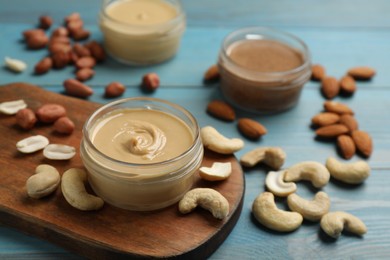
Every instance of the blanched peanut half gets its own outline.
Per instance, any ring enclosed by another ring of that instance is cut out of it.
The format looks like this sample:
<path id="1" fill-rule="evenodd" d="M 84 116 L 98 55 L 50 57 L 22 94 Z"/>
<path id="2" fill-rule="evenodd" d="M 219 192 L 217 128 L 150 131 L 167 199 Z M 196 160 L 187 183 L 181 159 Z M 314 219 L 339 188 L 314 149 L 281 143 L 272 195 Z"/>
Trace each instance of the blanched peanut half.
<path id="1" fill-rule="evenodd" d="M 231 162 L 224 163 L 220 162 L 214 162 L 212 166 L 213 167 L 201 167 L 199 170 L 199 174 L 201 178 L 210 181 L 218 181 L 227 179 L 231 174 L 232 172 Z"/>
<path id="2" fill-rule="evenodd" d="M 87 181 L 87 173 L 82 169 L 71 168 L 65 172 L 62 176 L 62 180 L 61 185 L 62 192 L 67 202 L 72 206 L 80 210 L 87 211 L 100 209 L 104 205 L 104 201 L 100 198 L 96 196 L 87 193 L 84 185 Z"/>
<path id="3" fill-rule="evenodd" d="M 201 129 L 201 136 L 203 144 L 205 147 L 215 152 L 222 154 L 231 154 L 240 150 L 244 147 L 244 143 L 241 139 L 237 138 L 229 139 L 224 136 L 221 134 L 214 128 L 210 126 L 206 126 Z"/>
<path id="4" fill-rule="evenodd" d="M 45 137 L 41 135 L 35 135 L 37 136 L 32 136 L 19 141 L 16 145 L 17 150 L 23 153 L 32 153 L 43 149 L 49 144 L 49 140 Z"/>
<path id="5" fill-rule="evenodd" d="M 300 213 L 303 217 L 305 219 L 312 221 L 319 221 L 323 215 L 324 215 L 329 211 L 330 205 L 330 200 L 328 196 L 325 192 L 320 191 L 315 195 L 314 199 L 310 201 L 302 198 L 294 193 L 289 195 L 287 199 L 288 205 L 292 211 Z"/>
<path id="6" fill-rule="evenodd" d="M 281 197 L 285 197 L 292 193 L 294 193 L 297 189 L 297 185 L 293 182 L 284 182 L 284 176 L 285 172 L 286 171 L 283 170 L 279 171 L 270 171 L 267 175 L 265 182 L 267 189 L 275 195 Z"/>
<path id="7" fill-rule="evenodd" d="M 43 154 L 45 158 L 53 160 L 68 160 L 74 157 L 76 153 L 76 149 L 74 147 L 60 144 L 48 144 L 43 151 Z"/>
<path id="8" fill-rule="evenodd" d="M 55 191 L 58 186 L 59 186 L 61 178 L 59 173 L 55 168 L 51 166 L 46 164 L 42 164 L 37 167 L 35 171 L 37 173 L 28 178 L 26 184 L 27 194 L 32 198 L 38 199 L 48 195 Z"/>
<path id="9" fill-rule="evenodd" d="M 9 101 L 0 103 L 0 112 L 4 114 L 11 115 L 13 115 L 17 113 L 18 111 L 27 107 L 27 105 L 24 100 L 17 100 L 13 101 Z"/>
<path id="10" fill-rule="evenodd" d="M 252 207 L 252 212 L 255 217 L 260 223 L 269 228 L 276 231 L 285 232 L 290 232 L 300 227 L 301 223 L 302 225 L 303 217 L 299 213 L 293 212 L 285 211 L 278 209 L 275 203 L 273 194 L 269 192 L 262 192 L 254 201 Z"/>
<path id="11" fill-rule="evenodd" d="M 349 213 L 340 211 L 330 212 L 324 215 L 321 220 L 320 225 L 324 232 L 330 236 L 334 238 L 338 238 L 344 229 L 350 232 L 358 235 L 362 235 L 367 232 L 367 228 L 363 222 L 360 219 Z"/>
<path id="12" fill-rule="evenodd" d="M 286 170 L 284 177 L 284 181 L 293 182 L 302 180 L 306 180 L 312 183 L 314 187 L 319 188 L 323 187 L 328 183 L 330 178 L 330 174 L 328 170 L 325 166 L 320 163 L 312 161 L 307 161 L 305 162 L 297 163 Z"/>
<path id="13" fill-rule="evenodd" d="M 213 189 L 207 188 L 196 188 L 187 192 L 184 196 L 179 203 L 179 211 L 184 214 L 188 213 L 195 209 L 198 205 L 203 208 L 211 212 L 214 217 L 220 219 L 224 219 L 228 215 L 229 211 L 229 204 L 225 197 L 217 191 Z"/>
<path id="14" fill-rule="evenodd" d="M 21 60 L 11 58 L 7 57 L 6 56 L 4 60 L 7 68 L 15 72 L 20 72 L 24 71 L 27 67 L 27 64 Z"/>

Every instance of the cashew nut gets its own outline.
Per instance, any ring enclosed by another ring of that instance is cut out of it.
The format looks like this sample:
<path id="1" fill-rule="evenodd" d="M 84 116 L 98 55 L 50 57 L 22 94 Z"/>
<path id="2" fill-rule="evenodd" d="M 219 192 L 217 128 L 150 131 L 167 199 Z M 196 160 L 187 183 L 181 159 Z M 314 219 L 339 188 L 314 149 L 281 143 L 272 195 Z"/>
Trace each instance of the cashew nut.
<path id="1" fill-rule="evenodd" d="M 361 236 L 367 232 L 367 228 L 363 222 L 358 218 L 353 215 L 346 212 L 337 211 L 335 212 L 330 212 L 324 215 L 321 220 L 320 225 L 324 232 L 330 236 L 334 238 L 338 238 L 343 230 L 344 229 L 350 232 Z"/>
<path id="2" fill-rule="evenodd" d="M 328 196 L 325 192 L 319 191 L 321 192 L 316 193 L 313 200 L 310 201 L 302 198 L 295 193 L 288 196 L 287 201 L 289 207 L 292 211 L 300 213 L 303 217 L 305 219 L 312 221 L 319 221 L 323 215 L 324 215 L 329 211 L 330 205 L 330 200 Z"/>
<path id="3" fill-rule="evenodd" d="M 285 170 L 280 170 L 282 171 L 270 171 L 267 175 L 265 182 L 267 189 L 275 195 L 277 196 L 284 197 L 288 196 L 289 194 L 294 193 L 297 189 L 297 187 L 295 183 L 291 182 L 284 182 L 283 177 L 284 179 Z"/>
<path id="4" fill-rule="evenodd" d="M 72 206 L 78 209 L 86 211 L 89 210 L 95 210 L 99 209 L 103 206 L 104 202 L 101 198 L 95 196 L 87 193 L 84 184 L 87 180 L 87 173 L 82 169 L 71 168 L 64 173 L 62 177 L 61 187 L 63 195 L 68 203 Z"/>
<path id="5" fill-rule="evenodd" d="M 188 213 L 195 209 L 198 205 L 207 210 L 211 212 L 214 217 L 220 219 L 224 219 L 228 215 L 229 211 L 229 204 L 225 197 L 217 191 L 213 189 L 207 188 L 196 188 L 187 192 L 184 196 L 179 203 L 179 211 L 184 214 Z"/>
<path id="6" fill-rule="evenodd" d="M 27 179 L 26 184 L 27 194 L 32 198 L 38 199 L 48 195 L 55 191 L 59 185 L 61 178 L 59 172 L 52 166 L 45 164 L 37 166 L 35 171 L 36 173 Z"/>
<path id="7" fill-rule="evenodd" d="M 282 232 L 288 232 L 292 231 L 296 229 L 302 224 L 303 218 L 299 213 L 295 212 L 291 212 L 285 211 L 278 209 L 275 203 L 273 194 L 269 192 L 262 192 L 254 201 L 252 207 L 252 211 L 256 219 L 262 224 L 270 229 Z"/>
<path id="8" fill-rule="evenodd" d="M 210 126 L 206 126 L 201 129 L 201 136 L 203 144 L 205 147 L 215 152 L 222 154 L 231 154 L 240 150 L 244 147 L 244 143 L 241 139 L 237 138 L 229 139 L 222 135 L 214 128 Z"/>
<path id="9" fill-rule="evenodd" d="M 225 163 L 219 162 L 214 162 L 212 166 L 213 167 L 202 167 L 199 169 L 199 173 L 200 177 L 206 180 L 211 181 L 215 181 L 224 180 L 228 178 L 231 175 L 232 171 L 231 163 L 229 162 Z"/>
<path id="10" fill-rule="evenodd" d="M 245 154 L 241 157 L 240 162 L 243 166 L 248 167 L 252 167 L 261 162 L 267 165 L 276 170 L 280 169 L 280 168 L 284 163 L 286 156 L 285 152 L 280 148 L 278 147 L 259 147 Z"/>
<path id="11" fill-rule="evenodd" d="M 305 161 L 307 162 L 302 162 L 294 165 L 286 170 L 284 177 L 284 181 L 291 182 L 302 180 L 306 180 L 311 181 L 314 187 L 319 188 L 323 187 L 328 183 L 330 178 L 330 174 L 326 167 L 318 162 L 310 161 Z"/>
<path id="12" fill-rule="evenodd" d="M 368 164 L 364 161 L 359 161 L 352 163 L 342 163 L 338 161 L 335 158 L 329 157 L 326 162 L 326 166 L 329 171 L 331 176 L 336 179 L 346 183 L 353 184 L 358 184 L 362 182 L 369 177 L 370 173 L 370 168 Z"/>

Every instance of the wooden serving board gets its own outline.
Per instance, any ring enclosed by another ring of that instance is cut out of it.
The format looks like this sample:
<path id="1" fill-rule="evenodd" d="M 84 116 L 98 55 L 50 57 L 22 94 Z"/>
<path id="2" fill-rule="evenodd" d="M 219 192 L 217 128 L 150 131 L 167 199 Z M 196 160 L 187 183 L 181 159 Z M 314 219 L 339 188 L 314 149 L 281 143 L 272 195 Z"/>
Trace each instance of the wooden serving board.
<path id="1" fill-rule="evenodd" d="M 25 184 L 28 177 L 34 174 L 36 166 L 45 163 L 55 166 L 61 174 L 67 169 L 73 167 L 83 167 L 79 154 L 79 148 L 84 122 L 91 113 L 102 105 L 46 91 L 39 87 L 23 83 L 16 83 L 0 87 L 0 102 L 24 99 L 30 108 L 35 109 L 44 103 L 57 103 L 66 107 L 68 116 L 75 122 L 76 128 L 74 133 L 68 137 L 54 133 L 52 126 L 39 124 L 31 130 L 23 130 L 16 124 L 14 116 L 0 114 L 0 222 L 52 242 L 83 256 L 96 259 L 119 258 L 204 258 L 213 253 L 228 235 L 238 220 L 242 207 L 244 192 L 244 179 L 242 169 L 234 156 L 224 156 L 206 150 L 202 166 L 209 166 L 215 161 L 231 162 L 233 170 L 231 177 L 223 182 L 209 182 L 201 180 L 197 173 L 194 187 L 209 187 L 217 190 L 226 197 L 230 205 L 230 212 L 227 218 L 221 221 L 216 219 L 207 211 L 200 208 L 189 214 L 183 215 L 178 212 L 176 204 L 162 210 L 150 212 L 134 212 L 120 209 L 106 203 L 100 211 L 85 212 L 72 208 L 63 197 L 60 188 L 52 195 L 38 200 L 29 198 L 26 193 Z M 77 156 L 68 161 L 51 161 L 44 158 L 41 151 L 31 154 L 20 154 L 15 147 L 16 142 L 26 137 L 38 134 L 46 136 L 53 143 L 67 144 L 77 148 Z"/>

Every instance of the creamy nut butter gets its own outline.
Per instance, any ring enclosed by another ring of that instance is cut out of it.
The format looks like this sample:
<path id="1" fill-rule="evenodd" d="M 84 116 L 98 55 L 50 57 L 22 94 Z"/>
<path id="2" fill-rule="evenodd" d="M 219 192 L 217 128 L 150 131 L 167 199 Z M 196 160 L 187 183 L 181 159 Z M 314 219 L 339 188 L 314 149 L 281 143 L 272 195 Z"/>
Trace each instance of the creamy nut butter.
<path id="1" fill-rule="evenodd" d="M 179 0 L 104 0 L 100 16 L 100 27 L 104 36 L 104 44 L 108 53 L 119 61 L 130 64 L 152 64 L 161 62 L 170 58 L 176 53 L 180 43 L 181 36 L 185 29 L 185 15 Z"/>
<path id="2" fill-rule="evenodd" d="M 220 52 L 218 65 L 220 70 L 221 78 L 221 90 L 226 99 L 235 105 L 243 109 L 263 113 L 272 113 L 288 109 L 295 105 L 298 101 L 303 86 L 310 77 L 310 56 L 307 48 L 304 43 L 294 36 L 267 28 L 245 28 L 234 32 L 227 36 L 224 41 Z"/>
<path id="3" fill-rule="evenodd" d="M 152 98 L 130 98 L 113 102 L 106 105 L 94 112 L 84 125 L 81 147 L 81 157 L 88 172 L 88 180 L 96 194 L 109 203 L 120 208 L 142 211 L 162 208 L 177 202 L 191 187 L 193 183 L 193 175 L 198 169 L 203 158 L 203 146 L 200 138 L 199 127 L 194 117 L 187 111 L 181 107 L 166 101 Z"/>

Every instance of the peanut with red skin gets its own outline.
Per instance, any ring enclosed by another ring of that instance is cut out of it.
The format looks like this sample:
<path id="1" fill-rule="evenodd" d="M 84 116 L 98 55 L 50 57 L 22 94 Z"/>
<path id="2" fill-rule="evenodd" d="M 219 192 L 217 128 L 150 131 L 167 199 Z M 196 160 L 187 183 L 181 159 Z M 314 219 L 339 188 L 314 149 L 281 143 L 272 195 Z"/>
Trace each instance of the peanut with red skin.
<path id="1" fill-rule="evenodd" d="M 65 89 L 66 93 L 72 96 L 81 97 L 81 98 L 85 98 L 92 95 L 93 94 L 93 90 L 90 87 L 75 79 L 66 79 L 63 84 Z"/>
<path id="2" fill-rule="evenodd" d="M 105 91 L 105 97 L 113 98 L 116 97 L 120 96 L 124 93 L 126 89 L 124 85 L 122 83 L 118 82 L 111 82 L 110 84 L 106 86 Z"/>
<path id="3" fill-rule="evenodd" d="M 53 37 L 63 36 L 67 37 L 69 34 L 68 30 L 64 27 L 59 27 L 53 31 L 52 36 Z"/>
<path id="4" fill-rule="evenodd" d="M 66 117 L 62 117 L 58 119 L 57 119 L 54 124 L 53 126 L 55 131 L 62 134 L 70 134 L 74 131 L 75 127 L 75 125 L 73 121 L 70 118 Z"/>
<path id="5" fill-rule="evenodd" d="M 106 57 L 106 54 L 103 48 L 99 43 L 95 41 L 92 41 L 88 43 L 84 46 L 90 50 L 91 54 L 96 60 L 98 62 L 104 61 Z"/>
<path id="6" fill-rule="evenodd" d="M 53 65 L 53 61 L 52 61 L 51 57 L 46 57 L 36 64 L 34 70 L 35 70 L 35 74 L 42 74 L 46 73 L 51 69 Z"/>
<path id="7" fill-rule="evenodd" d="M 91 54 L 90 50 L 86 47 L 82 45 L 79 43 L 75 43 L 73 46 L 73 50 L 79 57 L 90 56 L 91 56 Z"/>
<path id="8" fill-rule="evenodd" d="M 39 27 L 46 30 L 47 29 L 49 29 L 53 23 L 53 19 L 49 16 L 45 15 L 39 18 Z"/>
<path id="9" fill-rule="evenodd" d="M 45 35 L 45 31 L 41 29 L 29 29 L 31 30 L 27 30 L 23 32 L 23 36 L 26 41 L 31 37 L 33 36 L 40 35 Z"/>
<path id="10" fill-rule="evenodd" d="M 22 128 L 26 130 L 32 129 L 37 121 L 37 118 L 35 114 L 31 109 L 27 108 L 26 108 L 18 111 L 16 115 L 16 121 L 18 125 Z"/>
<path id="11" fill-rule="evenodd" d="M 56 121 L 57 119 L 66 115 L 66 109 L 61 105 L 57 104 L 53 104 L 49 103 L 51 104 L 45 104 L 40 107 L 36 112 L 36 114 L 40 122 L 47 123 L 52 123 Z"/>
<path id="12" fill-rule="evenodd" d="M 27 39 L 27 44 L 28 48 L 33 49 L 41 49 L 47 46 L 48 42 L 49 42 L 49 38 L 44 34 L 43 35 L 39 34 L 34 34 L 36 35 L 29 36 Z"/>
<path id="13" fill-rule="evenodd" d="M 70 61 L 69 54 L 65 52 L 60 51 L 58 52 L 57 52 L 52 55 L 53 63 L 54 67 L 58 69 L 63 68 L 68 65 Z"/>
<path id="14" fill-rule="evenodd" d="M 90 68 L 83 68 L 79 70 L 76 73 L 76 79 L 80 81 L 85 81 L 93 77 L 95 73 L 95 71 Z"/>
<path id="15" fill-rule="evenodd" d="M 78 30 L 72 32 L 72 38 L 76 41 L 84 40 L 89 38 L 90 34 L 90 32 L 82 28 Z"/>
<path id="16" fill-rule="evenodd" d="M 75 64 L 77 68 L 77 69 L 88 68 L 93 68 L 96 64 L 96 63 L 95 59 L 89 56 L 85 57 L 83 57 L 79 58 Z"/>
<path id="17" fill-rule="evenodd" d="M 158 75 L 155 73 L 148 73 L 143 76 L 142 82 L 142 86 L 145 90 L 149 91 L 153 91 L 157 89 L 158 88 L 160 84 L 160 80 Z"/>

